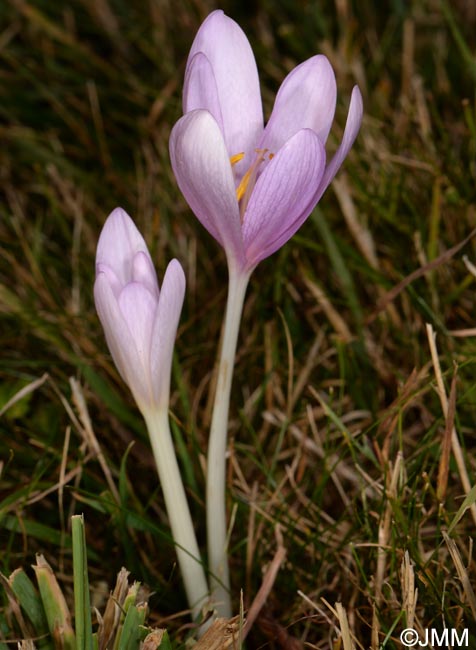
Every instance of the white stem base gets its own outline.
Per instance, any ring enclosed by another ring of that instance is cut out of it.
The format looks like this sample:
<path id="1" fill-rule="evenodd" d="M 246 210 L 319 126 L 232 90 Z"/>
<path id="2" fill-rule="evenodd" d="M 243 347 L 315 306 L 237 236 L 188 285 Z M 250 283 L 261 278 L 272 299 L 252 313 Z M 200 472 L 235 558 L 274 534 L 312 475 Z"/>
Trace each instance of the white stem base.
<path id="1" fill-rule="evenodd" d="M 191 516 L 176 457 L 169 425 L 167 407 L 151 409 L 141 409 L 148 429 L 154 456 L 164 497 L 180 568 L 188 601 L 194 620 L 199 617 L 203 606 L 207 603 L 209 596 L 208 587 Z"/>
<path id="2" fill-rule="evenodd" d="M 206 495 L 208 556 L 212 605 L 217 611 L 219 616 L 228 617 L 232 615 L 231 607 L 229 571 L 227 555 L 227 535 L 225 494 L 228 421 L 230 395 L 238 334 L 245 294 L 250 274 L 229 269 L 229 287 L 221 351 L 207 457 L 207 484 Z"/>

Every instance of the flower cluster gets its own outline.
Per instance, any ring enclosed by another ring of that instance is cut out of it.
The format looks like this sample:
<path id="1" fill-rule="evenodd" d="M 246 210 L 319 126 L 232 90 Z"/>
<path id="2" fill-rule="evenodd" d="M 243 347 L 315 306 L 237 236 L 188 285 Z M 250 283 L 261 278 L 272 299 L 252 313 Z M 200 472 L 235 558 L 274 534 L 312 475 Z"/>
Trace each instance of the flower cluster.
<path id="1" fill-rule="evenodd" d="M 357 136 L 362 118 L 362 99 L 358 86 L 353 89 L 343 138 L 333 157 L 328 162 L 325 148 L 336 111 L 336 77 L 326 56 L 315 55 L 289 72 L 278 91 L 272 113 L 265 127 L 256 63 L 249 42 L 240 27 L 220 10 L 212 12 L 198 30 L 187 62 L 183 95 L 184 113 L 172 130 L 170 141 L 171 162 L 179 186 L 196 217 L 225 250 L 229 271 L 229 290 L 207 458 L 207 519 L 209 583 L 205 576 L 169 429 L 168 410 L 171 367 L 174 342 L 185 292 L 185 277 L 178 260 L 168 264 L 161 290 L 145 242 L 127 214 L 119 208 L 111 213 L 102 231 L 97 248 L 95 302 L 112 357 L 124 381 L 128 384 L 147 423 L 189 603 L 196 618 L 209 593 L 213 605 L 223 617 L 232 615 L 227 556 L 227 532 L 225 502 L 225 467 L 228 413 L 233 368 L 242 307 L 249 278 L 256 265 L 286 243 L 309 216 L 337 172 Z"/>

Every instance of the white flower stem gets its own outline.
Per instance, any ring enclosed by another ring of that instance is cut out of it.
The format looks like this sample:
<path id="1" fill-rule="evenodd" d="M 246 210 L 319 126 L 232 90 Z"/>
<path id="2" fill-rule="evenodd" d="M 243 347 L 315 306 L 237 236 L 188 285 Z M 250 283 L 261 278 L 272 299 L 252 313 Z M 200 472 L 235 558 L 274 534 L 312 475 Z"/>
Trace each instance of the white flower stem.
<path id="1" fill-rule="evenodd" d="M 236 270 L 229 266 L 229 282 L 227 303 L 214 404 L 208 448 L 206 497 L 208 556 L 212 605 L 218 612 L 219 616 L 229 617 L 232 615 L 231 606 L 229 572 L 227 554 L 227 532 L 225 491 L 227 438 L 230 395 L 238 335 L 244 299 L 250 275 Z"/>
<path id="2" fill-rule="evenodd" d="M 209 596 L 208 587 L 184 488 L 181 477 L 170 430 L 167 405 L 162 407 L 141 408 L 149 433 L 153 452 L 163 493 L 181 572 L 189 605 L 194 619 L 198 618 L 202 608 L 207 602 Z"/>

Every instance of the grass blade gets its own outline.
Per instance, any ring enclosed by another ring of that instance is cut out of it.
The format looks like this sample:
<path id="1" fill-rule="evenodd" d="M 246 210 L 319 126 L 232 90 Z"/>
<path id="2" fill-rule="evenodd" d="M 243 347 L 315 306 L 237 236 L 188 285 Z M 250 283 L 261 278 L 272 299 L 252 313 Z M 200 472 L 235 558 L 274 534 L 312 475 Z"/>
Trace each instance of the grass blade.
<path id="1" fill-rule="evenodd" d="M 87 567 L 87 555 L 84 524 L 84 517 L 81 515 L 72 516 L 73 563 L 74 583 L 75 617 L 76 639 L 76 650 L 93 650 L 93 644 L 88 574 Z"/>

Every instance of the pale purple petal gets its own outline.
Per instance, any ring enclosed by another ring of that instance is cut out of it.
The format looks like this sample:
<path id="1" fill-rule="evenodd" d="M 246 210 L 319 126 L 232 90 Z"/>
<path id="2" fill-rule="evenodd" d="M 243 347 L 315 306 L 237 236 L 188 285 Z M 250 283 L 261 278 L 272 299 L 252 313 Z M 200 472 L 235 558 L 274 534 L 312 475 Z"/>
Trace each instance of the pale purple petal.
<path id="1" fill-rule="evenodd" d="M 143 284 L 154 297 L 158 300 L 159 294 L 159 288 L 156 273 L 151 258 L 142 251 L 140 251 L 134 255 L 132 266 L 132 274 L 131 281 Z"/>
<path id="2" fill-rule="evenodd" d="M 119 280 L 113 269 L 110 268 L 107 264 L 103 263 L 96 263 L 96 277 L 102 273 L 106 276 L 109 284 L 113 292 L 116 299 L 118 299 L 123 286 Z"/>
<path id="3" fill-rule="evenodd" d="M 201 51 L 210 62 L 216 83 L 223 122 L 224 138 L 229 156 L 253 150 L 260 137 L 263 127 L 263 118 L 258 73 L 253 53 L 245 34 L 235 21 L 226 16 L 220 9 L 211 13 L 201 26 L 193 42 L 188 61 L 186 74 L 196 54 Z"/>
<path id="4" fill-rule="evenodd" d="M 172 131 L 170 139 L 170 153 L 172 166 L 179 186 L 192 210 L 204 226 L 226 250 L 227 255 L 232 255 L 240 264 L 244 258 L 240 219 L 232 169 L 219 126 L 208 111 L 197 110 L 186 114 L 177 122 Z"/>
<path id="5" fill-rule="evenodd" d="M 316 204 L 318 202 L 333 179 L 349 152 L 359 131 L 361 125 L 363 113 L 363 103 L 361 94 L 358 86 L 354 86 L 353 90 L 343 138 L 339 147 L 326 169 L 322 180 L 316 195 Z"/>
<path id="6" fill-rule="evenodd" d="M 122 208 L 116 208 L 108 217 L 101 232 L 97 247 L 96 258 L 96 264 L 98 265 L 102 263 L 107 264 L 115 273 L 120 283 L 124 286 L 131 279 L 132 273 L 132 261 L 135 253 L 141 251 L 150 258 L 144 239 L 127 213 Z"/>
<path id="7" fill-rule="evenodd" d="M 151 383 L 150 368 L 151 363 L 150 352 L 153 326 L 157 309 L 157 301 L 151 293 L 142 285 L 132 281 L 124 289 L 119 298 L 119 306 L 125 323 L 130 331 L 135 353 L 134 368 L 127 369 L 129 386 L 136 398 L 149 403 L 153 400 L 153 388 Z M 131 380 L 131 370 L 136 376 L 139 372 L 141 376 L 140 389 L 140 398 L 138 388 Z"/>
<path id="8" fill-rule="evenodd" d="M 215 77 L 211 64 L 206 55 L 199 51 L 187 64 L 184 83 L 183 96 L 183 112 L 187 113 L 193 110 L 200 109 L 208 110 L 215 119 L 224 135 L 224 131 L 223 120 Z"/>
<path id="9" fill-rule="evenodd" d="M 325 167 L 325 150 L 318 136 L 311 129 L 303 129 L 291 138 L 268 164 L 266 168 L 259 178 L 252 194 L 244 216 L 243 234 L 247 258 L 247 267 L 251 268 L 278 249 L 294 234 L 313 208 L 312 200 L 320 183 Z"/>
<path id="10" fill-rule="evenodd" d="M 96 309 L 101 322 L 109 349 L 115 364 L 120 374 L 131 390 L 136 398 L 139 394 L 145 398 L 148 392 L 148 382 L 142 367 L 138 362 L 137 349 L 130 330 L 125 321 L 117 300 L 114 295 L 105 272 L 100 272 L 97 276 L 94 287 L 94 294 Z"/>
<path id="11" fill-rule="evenodd" d="M 157 402 L 168 400 L 170 383 L 170 378 L 174 344 L 185 293 L 185 276 L 180 263 L 176 260 L 172 260 L 168 266 L 163 281 L 152 333 L 150 356 L 151 377 L 154 390 L 154 397 Z"/>
<path id="12" fill-rule="evenodd" d="M 302 63 L 289 73 L 279 89 L 271 116 L 260 143 L 259 148 L 265 148 L 274 153 L 291 137 L 300 130 L 304 128 L 312 129 L 325 144 L 334 118 L 336 102 L 336 82 L 334 72 L 327 58 L 322 55 L 317 55 Z"/>
<path id="13" fill-rule="evenodd" d="M 152 332 L 157 306 L 157 301 L 148 289 L 138 282 L 131 282 L 122 291 L 118 301 L 123 319 L 129 329 L 137 351 L 139 361 L 144 369 L 148 368 L 150 364 L 150 349 Z"/>

